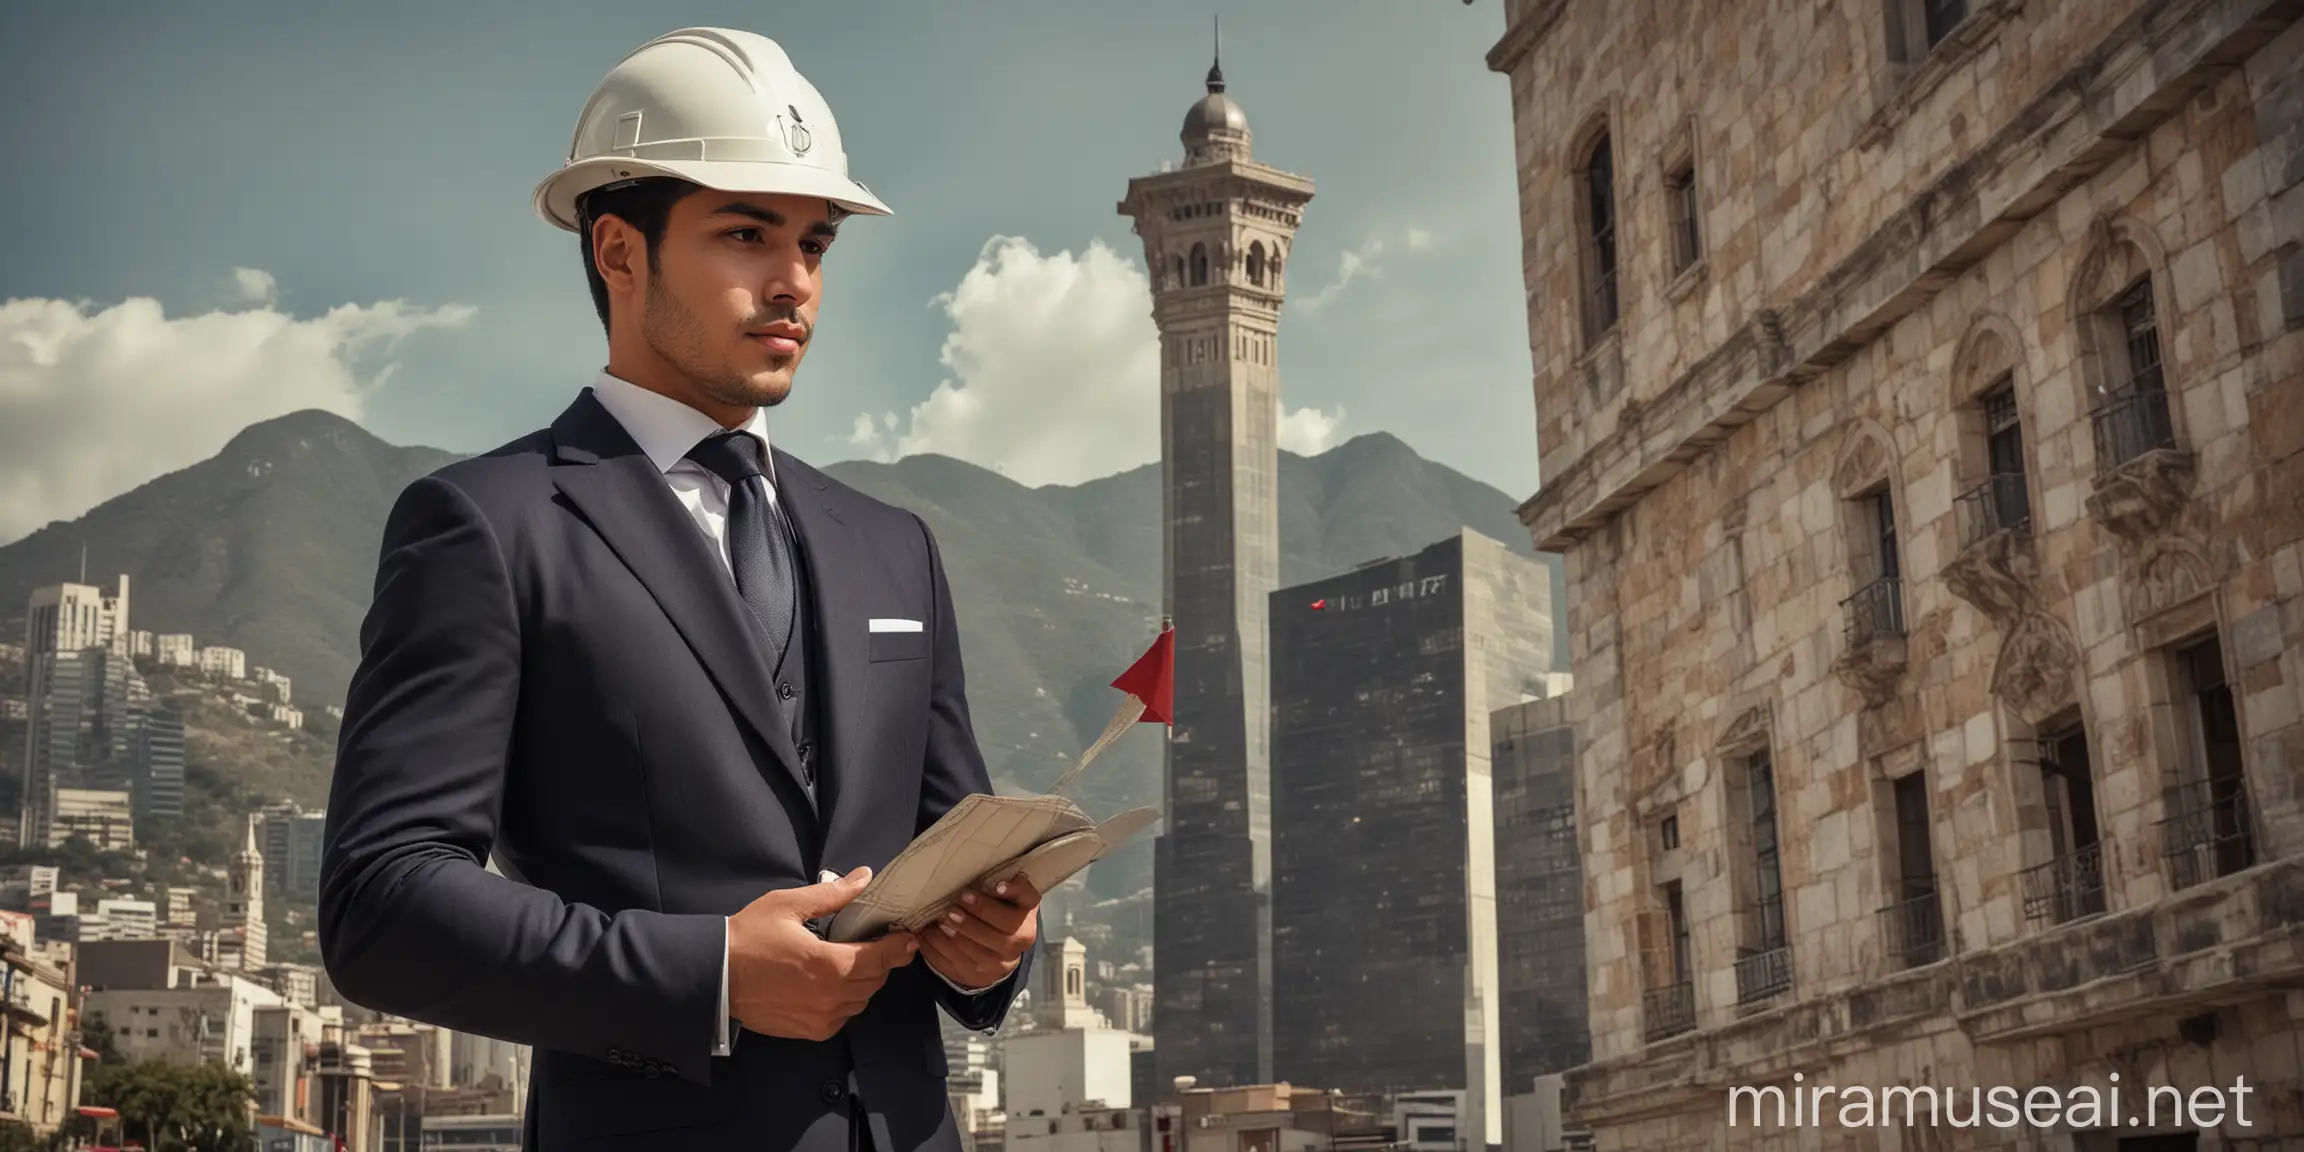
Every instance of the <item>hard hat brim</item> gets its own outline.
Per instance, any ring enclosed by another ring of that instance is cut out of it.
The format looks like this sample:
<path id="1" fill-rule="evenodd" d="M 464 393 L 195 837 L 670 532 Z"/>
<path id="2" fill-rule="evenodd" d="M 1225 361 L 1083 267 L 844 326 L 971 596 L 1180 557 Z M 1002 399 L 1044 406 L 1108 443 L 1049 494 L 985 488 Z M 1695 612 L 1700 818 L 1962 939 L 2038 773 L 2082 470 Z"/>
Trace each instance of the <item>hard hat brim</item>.
<path id="1" fill-rule="evenodd" d="M 817 197 L 836 203 L 850 212 L 869 215 L 894 215 L 890 208 L 860 182 L 813 165 L 775 161 L 645 160 L 606 155 L 570 164 L 540 182 L 533 195 L 534 209 L 544 221 L 565 231 L 578 232 L 576 203 L 581 194 L 620 180 L 659 176 L 682 179 L 720 192 Z"/>

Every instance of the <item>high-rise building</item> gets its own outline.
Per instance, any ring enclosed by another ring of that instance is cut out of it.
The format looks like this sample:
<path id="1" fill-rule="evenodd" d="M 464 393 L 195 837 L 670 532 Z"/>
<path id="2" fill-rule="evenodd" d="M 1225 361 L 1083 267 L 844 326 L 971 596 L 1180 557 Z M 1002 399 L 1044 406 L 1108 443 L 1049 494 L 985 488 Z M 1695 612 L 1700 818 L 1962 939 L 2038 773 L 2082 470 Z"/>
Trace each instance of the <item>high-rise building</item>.
<path id="1" fill-rule="evenodd" d="M 116 593 L 107 595 L 101 588 L 80 583 L 65 583 L 33 589 L 27 609 L 27 660 L 34 659 L 45 654 L 119 645 L 125 655 L 129 639 L 129 577 L 124 574 L 118 576 Z"/>
<path id="2" fill-rule="evenodd" d="M 1119 209 L 1143 241 L 1160 338 L 1165 608 L 1175 627 L 1174 712 L 1166 753 L 1164 827 L 1155 844 L 1155 1029 L 1163 1076 L 1190 1074 L 1209 1085 L 1262 1083 L 1270 1070 L 1268 654 L 1265 599 L 1278 580 L 1277 439 L 1279 384 L 1275 353 L 1287 258 L 1313 183 L 1252 159 L 1247 116 L 1227 91 L 1219 63 L 1208 71 L 1205 96 L 1188 110 L 1180 136 L 1185 152 L 1181 167 L 1132 179 Z"/>
<path id="3" fill-rule="evenodd" d="M 1412 554 L 1274 593 L 1270 599 L 1274 661 L 1274 1063 L 1278 1080 L 1386 1096 L 1429 1090 L 1464 1092 L 1468 1147 L 1501 1140 L 1494 817 L 1489 718 L 1496 708 L 1540 694 L 1553 651 L 1549 569 L 1467 529 Z"/>
<path id="4" fill-rule="evenodd" d="M 2304 956 L 2295 943 L 2304 872 L 2304 385 L 2304 5 L 2273 0 L 1891 0 L 1830 4 L 1718 0 L 1692 20 L 1670 5 L 1507 0 L 1489 66 L 1510 77 L 1542 486 L 1520 511 L 1538 547 L 1566 553 L 1577 684 L 1567 693 L 1584 853 L 1592 1060 L 1566 1074 L 1569 1109 L 1602 1149 L 1872 1146 L 1828 1086 L 1888 1086 L 1871 1120 L 1880 1147 L 2238 1148 L 2304 1131 Z M 1957 1133 L 1974 1085 L 2126 1104 L 2028 1133 Z M 2142 1096 L 2214 1081 L 2250 1110 L 2148 1115 Z M 1764 1096 L 1723 1103 L 1726 1085 L 1783 1099 L 1824 1089 L 1828 1116 L 1794 1132 Z"/>
<path id="5" fill-rule="evenodd" d="M 283 801 L 267 806 L 259 815 L 259 844 L 264 860 L 267 891 L 293 901 L 312 903 L 317 901 L 325 818 L 324 812 L 308 812 L 292 801 Z"/>
<path id="6" fill-rule="evenodd" d="M 183 790 L 183 729 L 181 716 L 155 698 L 130 658 L 115 648 L 99 646 L 42 653 L 30 659 L 32 690 L 27 703 L 26 783 L 19 820 L 20 843 L 60 844 L 54 825 L 57 789 L 68 788 L 128 793 L 134 797 L 133 809 L 138 818 L 181 815 Z"/>
<path id="7" fill-rule="evenodd" d="M 1567 722 L 1567 700 L 1549 696 L 1497 710 L 1490 723 L 1494 784 L 1500 997 L 1500 1066 L 1507 1099 L 1527 1093 L 1538 1077 L 1563 1072 L 1590 1059 L 1582 855 L 1577 823 L 1574 732 Z"/>

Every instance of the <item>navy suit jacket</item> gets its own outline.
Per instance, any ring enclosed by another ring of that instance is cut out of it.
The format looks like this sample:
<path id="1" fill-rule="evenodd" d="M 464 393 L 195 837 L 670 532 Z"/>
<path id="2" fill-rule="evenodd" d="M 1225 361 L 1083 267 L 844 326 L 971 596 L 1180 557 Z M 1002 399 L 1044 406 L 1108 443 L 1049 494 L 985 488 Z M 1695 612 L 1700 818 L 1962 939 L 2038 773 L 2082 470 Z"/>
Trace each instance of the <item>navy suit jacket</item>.
<path id="1" fill-rule="evenodd" d="M 810 695 L 818 697 L 812 802 L 757 629 L 708 542 L 622 425 L 587 390 L 546 430 L 416 480 L 389 514 L 358 667 L 348 692 L 326 825 L 318 926 L 326 972 L 345 999 L 387 1013 L 534 1046 L 528 1148 L 733 1148 L 850 1152 L 852 1117 L 864 1117 L 877 1152 L 956 1148 L 937 1005 L 971 1029 L 997 1029 L 1031 960 L 998 987 L 972 997 L 954 990 L 915 957 L 830 1042 L 739 1034 L 729 1057 L 712 1057 L 724 948 L 724 919 L 766 891 L 810 884 L 821 870 L 880 869 L 962 797 L 992 790 L 970 722 L 951 598 L 935 540 L 917 516 L 864 496 L 778 450 L 772 470 L 808 574 Z M 919 632 L 869 632 L 869 619 L 920 620 Z"/>

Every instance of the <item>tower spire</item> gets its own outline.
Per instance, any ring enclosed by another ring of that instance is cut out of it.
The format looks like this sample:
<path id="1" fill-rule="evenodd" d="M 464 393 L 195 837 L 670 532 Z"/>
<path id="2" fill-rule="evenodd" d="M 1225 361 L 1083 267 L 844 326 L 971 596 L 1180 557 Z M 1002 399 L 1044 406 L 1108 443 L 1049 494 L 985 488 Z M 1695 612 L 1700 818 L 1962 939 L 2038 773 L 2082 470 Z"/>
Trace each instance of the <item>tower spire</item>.
<path id="1" fill-rule="evenodd" d="M 1221 37 L 1220 16 L 1214 17 L 1215 29 L 1215 50 L 1212 65 L 1207 75 L 1206 82 L 1207 92 L 1218 93 L 1225 91 L 1225 83 L 1221 69 Z"/>

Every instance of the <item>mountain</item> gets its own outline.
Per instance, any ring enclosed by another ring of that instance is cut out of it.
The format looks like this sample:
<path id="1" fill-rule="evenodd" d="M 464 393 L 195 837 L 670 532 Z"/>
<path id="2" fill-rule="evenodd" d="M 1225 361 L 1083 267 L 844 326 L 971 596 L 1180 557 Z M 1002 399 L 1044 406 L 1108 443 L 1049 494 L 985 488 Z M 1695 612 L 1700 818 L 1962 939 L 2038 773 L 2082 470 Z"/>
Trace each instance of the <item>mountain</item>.
<path id="1" fill-rule="evenodd" d="M 380 530 L 393 501 L 406 484 L 458 456 L 431 448 L 390 446 L 341 416 L 311 409 L 248 427 L 209 460 L 152 480 L 70 522 L 56 522 L 0 549 L 0 620 L 20 617 L 32 588 L 80 578 L 84 547 L 86 582 L 110 589 L 120 573 L 129 574 L 131 626 L 162 633 L 191 632 L 202 643 L 246 649 L 250 662 L 289 674 L 298 702 L 308 708 L 341 700 L 357 657 L 357 625 L 371 598 Z M 20 624 L 5 633 L 20 638 Z"/>
<path id="2" fill-rule="evenodd" d="M 210 461 L 154 480 L 68 524 L 54 524 L 0 550 L 0 605 L 19 611 L 32 587 L 78 577 L 84 543 L 90 583 L 129 573 L 133 626 L 244 648 L 251 661 L 287 673 L 304 708 L 340 701 L 356 660 L 358 626 L 369 600 L 381 526 L 395 496 L 409 481 L 457 457 L 434 449 L 392 447 L 338 416 L 305 412 L 250 427 Z M 972 711 L 988 763 L 1002 788 L 1044 789 L 1099 731 L 1118 701 L 1108 682 L 1150 641 L 1157 627 L 1161 590 L 1160 468 L 1156 463 L 1079 485 L 1031 488 L 958 459 L 924 454 L 889 464 L 854 461 L 830 465 L 827 472 L 869 494 L 921 513 L 944 553 L 960 619 Z M 1318 579 L 1382 557 L 1410 553 L 1464 525 L 1531 554 L 1509 496 L 1420 457 L 1398 438 L 1379 433 L 1361 436 L 1316 457 L 1281 454 L 1279 482 L 1282 586 Z M 1148 730 L 1123 737 L 1082 779 L 1078 798 L 1094 812 L 1160 802 L 1160 740 Z M 1094 890 L 1117 896 L 1150 882 L 1149 839 L 1090 872 Z M 1564 603 L 1554 557 L 1555 603 Z"/>

